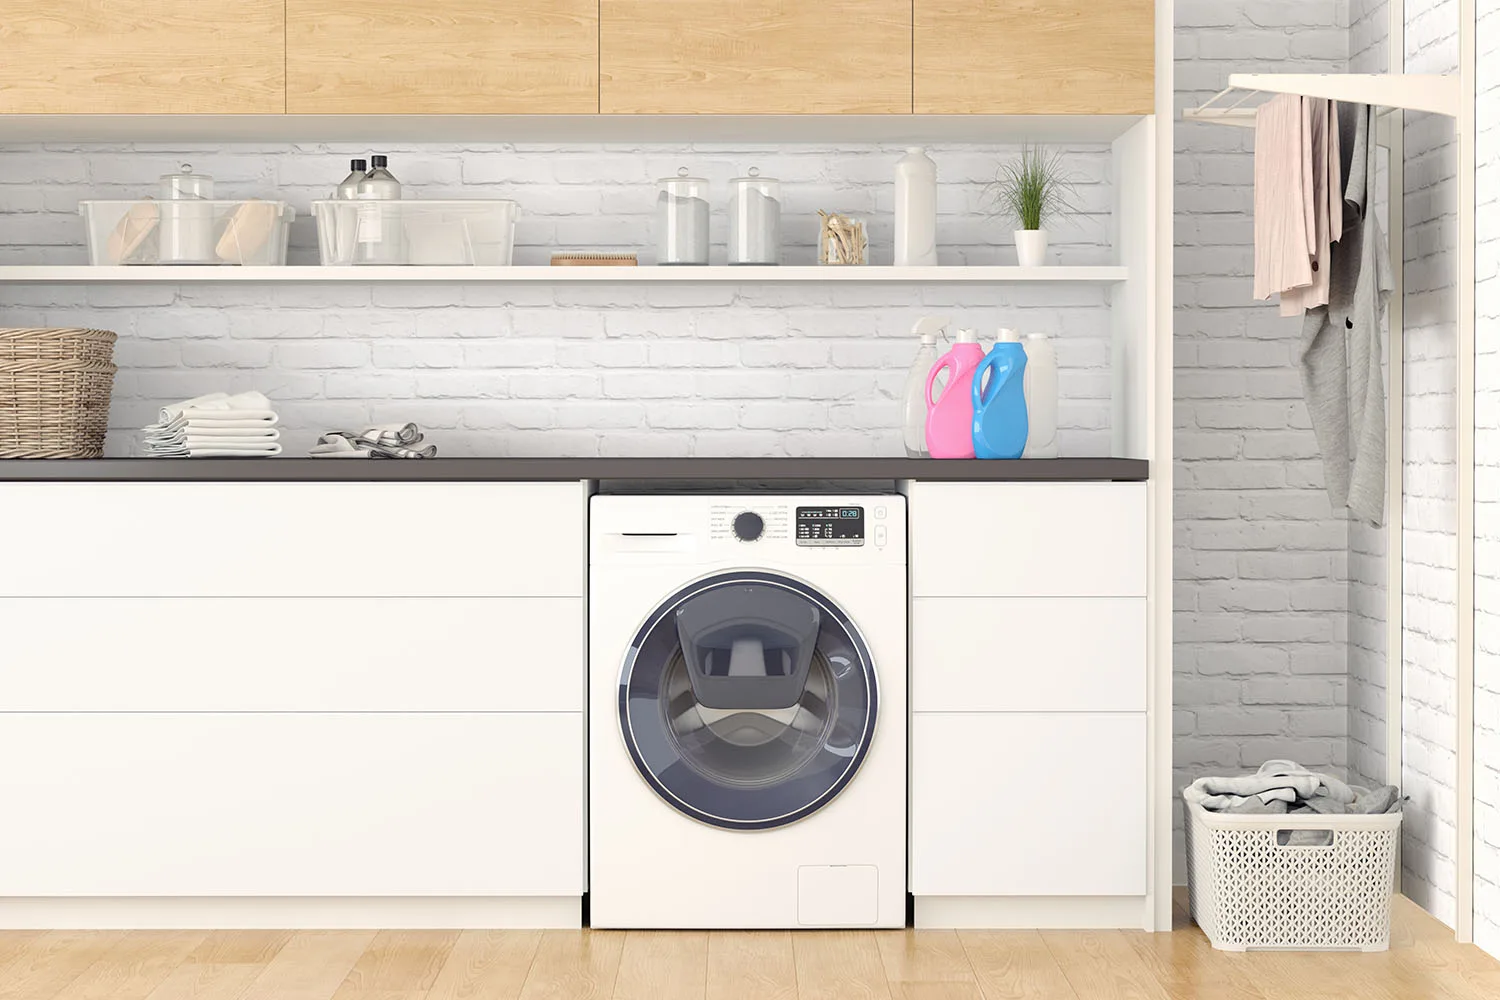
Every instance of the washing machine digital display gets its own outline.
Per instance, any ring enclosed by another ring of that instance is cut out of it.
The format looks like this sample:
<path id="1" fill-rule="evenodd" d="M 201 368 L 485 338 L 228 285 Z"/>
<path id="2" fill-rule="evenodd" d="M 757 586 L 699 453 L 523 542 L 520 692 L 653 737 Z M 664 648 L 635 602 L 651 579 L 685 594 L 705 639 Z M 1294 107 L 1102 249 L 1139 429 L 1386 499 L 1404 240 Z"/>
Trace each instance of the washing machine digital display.
<path id="1" fill-rule="evenodd" d="M 865 534 L 865 512 L 863 507 L 810 507 L 798 506 L 796 510 L 796 544 L 800 546 L 860 546 L 864 544 Z"/>

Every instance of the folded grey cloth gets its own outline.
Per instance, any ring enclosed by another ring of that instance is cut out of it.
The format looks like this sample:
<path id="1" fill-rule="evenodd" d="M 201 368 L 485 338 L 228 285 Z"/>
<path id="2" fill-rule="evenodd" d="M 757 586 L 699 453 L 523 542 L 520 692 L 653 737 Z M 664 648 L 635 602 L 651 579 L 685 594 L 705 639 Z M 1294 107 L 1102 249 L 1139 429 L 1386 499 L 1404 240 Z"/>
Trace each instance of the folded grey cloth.
<path id="1" fill-rule="evenodd" d="M 309 452 L 312 457 L 329 458 L 366 458 L 415 459 L 434 458 L 438 452 L 436 446 L 430 445 L 423 448 L 413 447 L 423 441 L 423 434 L 415 423 L 396 424 L 372 426 L 358 433 L 346 431 L 331 431 L 320 436 L 317 443 Z"/>
<path id="2" fill-rule="evenodd" d="M 1403 800 L 1397 787 L 1388 785 L 1372 790 L 1362 786 L 1350 785 L 1328 774 L 1312 772 L 1290 760 L 1267 761 L 1255 774 L 1229 777 L 1213 776 L 1200 778 L 1182 792 L 1184 801 L 1214 811 L 1237 814 L 1374 814 L 1400 811 Z M 1283 843 L 1295 846 L 1325 846 L 1332 841 L 1331 831 L 1296 830 L 1285 832 Z"/>

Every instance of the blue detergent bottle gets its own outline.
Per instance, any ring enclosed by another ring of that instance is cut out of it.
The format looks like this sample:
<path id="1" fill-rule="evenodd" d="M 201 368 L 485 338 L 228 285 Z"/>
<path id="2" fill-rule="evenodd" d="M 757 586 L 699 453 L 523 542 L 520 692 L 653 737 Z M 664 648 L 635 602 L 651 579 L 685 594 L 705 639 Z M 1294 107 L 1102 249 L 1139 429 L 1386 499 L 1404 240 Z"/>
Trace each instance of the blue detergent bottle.
<path id="1" fill-rule="evenodd" d="M 1001 330 L 999 339 L 975 372 L 971 389 L 974 409 L 973 434 L 975 457 L 983 459 L 1016 459 L 1022 456 L 1028 436 L 1028 422 L 1024 388 L 1024 373 L 1027 360 L 1023 344 L 1015 331 Z"/>

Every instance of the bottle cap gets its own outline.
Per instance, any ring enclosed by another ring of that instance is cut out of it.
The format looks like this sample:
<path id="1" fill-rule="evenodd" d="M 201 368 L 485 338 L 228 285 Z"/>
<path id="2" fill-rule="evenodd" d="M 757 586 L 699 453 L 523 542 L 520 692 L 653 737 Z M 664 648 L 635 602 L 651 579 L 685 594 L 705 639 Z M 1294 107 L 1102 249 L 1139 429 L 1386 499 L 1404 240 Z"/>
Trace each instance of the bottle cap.
<path id="1" fill-rule="evenodd" d="M 958 343 L 978 343 L 978 335 L 976 330 L 972 329 L 959 329 L 956 339 Z"/>
<path id="2" fill-rule="evenodd" d="M 373 168 L 383 168 L 387 166 L 388 160 L 386 155 L 376 154 L 371 156 L 370 160 Z"/>
<path id="3" fill-rule="evenodd" d="M 914 325 L 912 332 L 922 336 L 926 343 L 926 337 L 931 336 L 934 343 L 937 335 L 946 328 L 949 322 L 949 318 L 940 316 L 921 317 Z"/>
<path id="4" fill-rule="evenodd" d="M 1034 332 L 1026 334 L 1026 340 L 1033 340 L 1042 341 L 1047 339 L 1047 334 L 1039 332 Z"/>
<path id="5" fill-rule="evenodd" d="M 350 167 L 351 171 L 366 171 L 368 168 L 367 161 L 363 159 L 354 159 L 350 161 Z"/>
<path id="6" fill-rule="evenodd" d="M 997 338 L 997 342 L 1021 342 L 1021 337 L 1017 331 L 1007 328 L 1001 328 Z"/>
<path id="7" fill-rule="evenodd" d="M 923 346 L 933 346 L 937 343 L 937 338 L 935 334 L 925 332 L 921 334 L 920 341 Z"/>

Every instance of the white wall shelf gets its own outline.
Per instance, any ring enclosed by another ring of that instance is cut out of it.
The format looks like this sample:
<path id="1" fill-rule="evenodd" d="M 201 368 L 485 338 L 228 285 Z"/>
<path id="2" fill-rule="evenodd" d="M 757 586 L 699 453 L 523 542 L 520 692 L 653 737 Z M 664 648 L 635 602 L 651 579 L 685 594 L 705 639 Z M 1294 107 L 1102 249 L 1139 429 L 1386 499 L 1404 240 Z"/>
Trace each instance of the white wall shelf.
<path id="1" fill-rule="evenodd" d="M 1256 94 L 1287 94 L 1374 105 L 1389 110 L 1407 110 L 1455 116 L 1460 113 L 1461 93 L 1459 77 L 1454 75 L 1385 73 L 1381 74 L 1230 74 L 1227 87 L 1201 106 L 1183 111 L 1184 119 L 1248 127 L 1255 127 L 1255 106 L 1246 103 Z M 1231 91 L 1245 91 L 1237 101 L 1228 105 L 1217 104 Z"/>
<path id="2" fill-rule="evenodd" d="M 991 266 L 915 267 L 766 266 L 618 267 L 578 266 L 451 267 L 391 266 L 337 267 L 303 266 L 268 267 L 210 266 L 58 266 L 0 266 L 0 283 L 270 283 L 281 284 L 331 282 L 526 283 L 720 283 L 743 284 L 794 283 L 868 283 L 937 284 L 1066 283 L 1103 284 L 1123 282 L 1130 276 L 1126 266 L 1040 267 Z"/>

